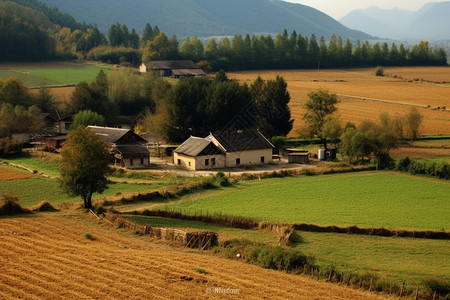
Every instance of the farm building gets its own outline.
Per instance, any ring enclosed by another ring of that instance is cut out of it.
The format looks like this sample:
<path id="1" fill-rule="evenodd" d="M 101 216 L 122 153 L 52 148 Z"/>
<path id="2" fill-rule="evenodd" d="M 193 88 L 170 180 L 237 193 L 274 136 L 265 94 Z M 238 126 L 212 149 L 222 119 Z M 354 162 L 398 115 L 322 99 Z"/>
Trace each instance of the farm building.
<path id="1" fill-rule="evenodd" d="M 155 73 L 161 76 L 166 77 L 180 78 L 204 76 L 205 72 L 191 61 L 189 60 L 178 60 L 174 61 L 150 61 L 144 62 L 139 66 L 139 70 L 141 73 L 145 73 L 151 70 Z"/>
<path id="2" fill-rule="evenodd" d="M 150 155 L 149 151 L 144 144 L 148 142 L 132 131 L 128 129 L 94 126 L 88 126 L 87 128 L 93 131 L 112 147 L 110 150 L 114 157 L 114 165 L 130 169 L 145 168 L 150 166 Z"/>
<path id="3" fill-rule="evenodd" d="M 193 170 L 202 170 L 262 164 L 272 162 L 272 153 L 274 146 L 258 131 L 226 131 L 228 132 L 212 133 L 205 138 L 191 137 L 176 149 L 174 151 L 174 161 L 175 165 L 187 168 Z"/>
<path id="4" fill-rule="evenodd" d="M 74 122 L 75 116 L 66 116 L 68 117 L 61 118 L 58 120 L 57 125 L 57 131 L 60 133 L 67 133 L 70 131 L 71 127 Z"/>

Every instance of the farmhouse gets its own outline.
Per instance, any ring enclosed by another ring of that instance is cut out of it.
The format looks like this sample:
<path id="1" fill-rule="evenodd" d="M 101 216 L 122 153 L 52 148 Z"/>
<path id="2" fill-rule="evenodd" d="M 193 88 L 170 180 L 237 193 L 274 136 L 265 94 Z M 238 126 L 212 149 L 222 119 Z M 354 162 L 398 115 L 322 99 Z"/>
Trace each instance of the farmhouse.
<path id="1" fill-rule="evenodd" d="M 132 131 L 128 129 L 94 126 L 88 126 L 87 128 L 93 131 L 111 146 L 110 152 L 114 157 L 114 162 L 115 166 L 119 166 L 130 169 L 145 168 L 150 166 L 150 157 L 149 150 L 143 145 L 148 142 Z"/>
<path id="2" fill-rule="evenodd" d="M 229 131 L 217 133 L 212 133 L 205 138 L 194 137 L 192 136 L 176 149 L 174 151 L 174 163 L 178 166 L 193 170 L 203 170 L 261 164 L 272 162 L 272 153 L 274 146 L 258 131 L 239 131 Z"/>
<path id="3" fill-rule="evenodd" d="M 161 76 L 166 77 L 180 78 L 204 76 L 205 72 L 191 61 L 189 60 L 178 60 L 174 61 L 150 61 L 144 62 L 140 65 L 139 69 L 141 73 L 145 73 L 151 70 L 155 73 Z"/>

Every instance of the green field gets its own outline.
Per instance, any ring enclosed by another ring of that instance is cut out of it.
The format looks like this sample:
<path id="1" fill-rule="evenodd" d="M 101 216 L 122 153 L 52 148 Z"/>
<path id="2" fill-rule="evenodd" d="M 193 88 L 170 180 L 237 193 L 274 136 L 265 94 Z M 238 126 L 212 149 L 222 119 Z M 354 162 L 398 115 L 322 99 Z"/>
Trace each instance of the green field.
<path id="1" fill-rule="evenodd" d="M 384 237 L 327 233 L 298 232 L 301 241 L 292 247 L 301 250 L 304 254 L 315 257 L 317 265 L 327 270 L 331 265 L 341 272 L 363 275 L 367 274 L 400 284 L 404 280 L 409 283 L 422 281 L 428 278 L 439 278 L 445 281 L 450 281 L 450 265 L 442 262 L 450 261 L 449 241 L 439 240 Z M 156 217 L 136 216 L 127 217 L 138 224 L 149 225 L 155 227 L 176 228 L 188 231 L 207 230 L 218 232 L 220 242 L 233 239 L 246 239 L 250 241 L 277 245 L 277 236 L 266 231 L 234 229 L 201 222 Z"/>
<path id="2" fill-rule="evenodd" d="M 0 68 L 0 78 L 4 79 L 8 77 L 15 77 L 21 80 L 26 85 L 30 87 L 64 85 L 75 85 L 82 81 L 91 82 L 94 80 L 101 68 L 93 65 L 78 63 L 70 63 L 51 63 L 50 67 L 30 68 L 22 68 L 2 70 Z M 104 69 L 105 73 L 110 73 L 110 70 Z"/>
<path id="3" fill-rule="evenodd" d="M 60 187 L 57 179 L 53 179 L 40 177 L 32 177 L 34 178 L 6 181 L 0 181 L 0 194 L 13 194 L 19 198 L 19 203 L 23 206 L 31 206 L 43 201 L 48 201 L 53 203 L 72 202 L 82 201 L 80 197 L 70 197 L 63 193 Z M 102 194 L 94 193 L 93 199 L 100 197 L 115 195 L 117 193 L 125 194 L 126 193 L 140 191 L 144 192 L 160 188 L 161 184 L 143 184 L 121 183 L 114 183 L 109 185 L 109 188 Z"/>
<path id="4" fill-rule="evenodd" d="M 222 214 L 276 222 L 305 223 L 342 226 L 355 225 L 362 227 L 384 227 L 389 229 L 444 230 L 449 230 L 450 200 L 448 196 L 450 192 L 450 184 L 443 182 L 405 176 L 395 173 L 369 172 L 343 174 L 276 178 L 244 182 L 233 187 L 224 189 L 213 195 L 189 195 L 183 202 L 172 205 L 169 209 L 180 210 L 185 213 Z"/>

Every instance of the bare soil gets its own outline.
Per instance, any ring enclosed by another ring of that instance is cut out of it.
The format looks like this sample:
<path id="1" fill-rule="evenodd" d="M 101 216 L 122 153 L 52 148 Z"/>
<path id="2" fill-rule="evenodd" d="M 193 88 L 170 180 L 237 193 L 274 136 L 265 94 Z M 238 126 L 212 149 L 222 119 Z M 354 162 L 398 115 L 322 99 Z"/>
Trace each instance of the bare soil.
<path id="1" fill-rule="evenodd" d="M 0 166 L 0 181 L 10 180 L 14 180 L 23 179 L 29 178 L 33 176 L 32 174 L 14 170 L 13 169 L 5 168 L 4 168 Z"/>
<path id="2" fill-rule="evenodd" d="M 95 218 L 89 219 L 79 213 L 73 213 L 63 216 L 59 214 L 42 214 L 36 217 L 0 219 L 0 296 L 6 299 L 187 299 L 231 298 L 236 299 L 387 299 L 387 296 L 374 294 L 316 280 L 303 276 L 286 274 L 280 271 L 267 270 L 238 261 L 225 259 L 214 255 L 210 252 L 200 252 L 166 244 L 144 237 L 132 235 L 129 231 L 115 229 L 109 224 Z M 207 271 L 206 275 L 195 272 L 198 267 Z M 84 237 L 88 232 L 92 235 L 93 241 Z"/>

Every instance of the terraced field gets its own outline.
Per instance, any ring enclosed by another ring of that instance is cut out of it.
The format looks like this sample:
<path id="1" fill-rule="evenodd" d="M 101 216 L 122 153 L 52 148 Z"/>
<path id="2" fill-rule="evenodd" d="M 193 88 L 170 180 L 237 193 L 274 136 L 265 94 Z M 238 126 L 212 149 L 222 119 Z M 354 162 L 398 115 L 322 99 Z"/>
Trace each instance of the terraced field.
<path id="1" fill-rule="evenodd" d="M 383 296 L 349 289 L 349 288 L 314 280 L 307 277 L 291 275 L 281 272 L 263 269 L 237 261 L 226 260 L 216 256 L 161 244 L 147 238 L 132 235 L 129 231 L 118 231 L 108 224 L 87 217 L 77 213 L 65 216 L 44 214 L 36 217 L 0 219 L 0 298 L 11 299 L 107 299 L 205 299 L 209 298 L 262 299 L 387 299 Z M 89 240 L 83 236 L 89 231 L 95 240 Z M 196 268 L 203 268 L 208 274 L 198 274 Z M 234 292 L 231 294 L 219 293 L 221 291 Z"/>

